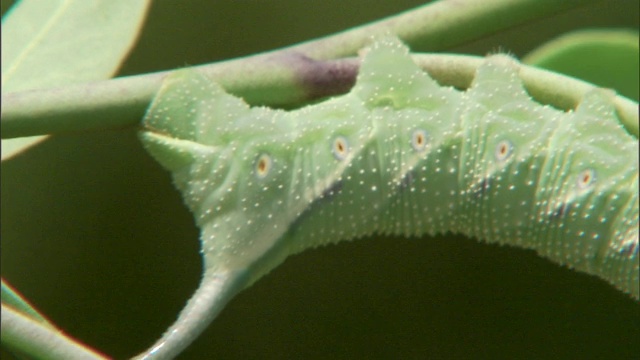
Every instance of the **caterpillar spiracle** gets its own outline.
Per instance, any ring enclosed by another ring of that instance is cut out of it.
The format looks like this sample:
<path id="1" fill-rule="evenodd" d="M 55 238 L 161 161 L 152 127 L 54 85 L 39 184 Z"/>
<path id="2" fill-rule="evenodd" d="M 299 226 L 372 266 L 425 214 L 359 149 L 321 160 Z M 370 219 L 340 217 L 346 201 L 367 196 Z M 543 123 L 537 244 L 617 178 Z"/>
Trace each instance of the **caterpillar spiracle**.
<path id="1" fill-rule="evenodd" d="M 575 111 L 565 112 L 534 102 L 524 89 L 517 74 L 518 63 L 502 54 L 489 57 L 478 69 L 471 87 L 465 91 L 440 86 L 413 62 L 406 47 L 396 38 L 384 38 L 374 43 L 364 57 L 355 86 L 348 94 L 292 111 L 249 106 L 242 100 L 226 93 L 220 86 L 193 70 L 177 71 L 167 78 L 146 115 L 141 138 L 147 150 L 170 172 L 200 228 L 204 270 L 200 286 L 174 324 L 141 358 L 167 358 L 175 355 L 196 337 L 234 295 L 283 261 L 288 255 L 323 244 L 362 237 L 374 233 L 413 236 L 454 232 L 487 241 L 531 249 L 555 262 L 599 277 L 639 299 L 638 219 L 638 139 L 628 133 L 616 118 L 611 102 L 611 93 L 597 88 L 587 93 Z"/>

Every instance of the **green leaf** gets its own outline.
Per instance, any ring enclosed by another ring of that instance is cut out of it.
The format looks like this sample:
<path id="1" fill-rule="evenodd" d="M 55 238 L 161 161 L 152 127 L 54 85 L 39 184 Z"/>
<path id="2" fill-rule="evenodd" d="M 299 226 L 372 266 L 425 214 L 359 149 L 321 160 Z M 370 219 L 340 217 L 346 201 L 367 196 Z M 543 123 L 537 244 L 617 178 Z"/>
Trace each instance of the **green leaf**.
<path id="1" fill-rule="evenodd" d="M 149 5 L 150 0 L 60 0 L 42 1 L 24 0 L 17 3 L 2 19 L 2 93 L 60 86 L 106 79 L 112 77 L 134 43 Z M 6 159 L 46 138 L 42 136 L 5 141 L 2 141 L 2 160 Z"/>
<path id="2" fill-rule="evenodd" d="M 21 312 L 33 319 L 42 323 L 53 327 L 53 325 L 49 323 L 47 319 L 35 309 L 12 287 L 2 278 L 1 285 L 1 296 L 2 304 L 8 305 Z"/>
<path id="3" fill-rule="evenodd" d="M 23 355 L 28 358 L 39 359 L 66 359 L 106 360 L 106 358 L 101 354 L 72 339 L 62 332 L 38 321 L 36 321 L 22 313 L 2 303 L 1 310 L 1 320 L 0 337 L 3 345 L 6 345 L 14 351 Z"/>
<path id="4" fill-rule="evenodd" d="M 524 58 L 522 62 L 565 74 L 599 85 L 602 87 L 613 88 L 620 94 L 637 101 L 639 96 L 639 39 L 638 32 L 634 30 L 581 30 L 564 35 L 545 44 L 532 52 Z"/>

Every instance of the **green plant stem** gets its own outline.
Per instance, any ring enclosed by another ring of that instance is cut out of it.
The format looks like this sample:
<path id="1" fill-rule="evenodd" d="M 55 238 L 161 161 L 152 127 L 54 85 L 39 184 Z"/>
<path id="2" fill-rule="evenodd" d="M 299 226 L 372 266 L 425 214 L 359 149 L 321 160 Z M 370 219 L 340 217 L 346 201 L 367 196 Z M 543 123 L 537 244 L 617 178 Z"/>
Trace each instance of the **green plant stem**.
<path id="1" fill-rule="evenodd" d="M 96 359 L 105 360 L 107 358 L 82 345 L 58 331 L 40 322 L 38 322 L 3 304 L 1 311 L 1 335 L 2 343 L 13 349 L 36 359 L 51 359 L 70 360 L 79 359 L 87 360 Z"/>
<path id="2" fill-rule="evenodd" d="M 559 109 L 566 110 L 575 109 L 582 99 L 585 93 L 594 88 L 593 84 L 557 73 L 525 65 L 520 65 L 519 76 L 522 80 L 525 88 L 532 97 L 542 104 L 547 104 Z M 433 55 L 415 54 L 414 59 L 418 65 L 426 71 L 441 84 L 466 89 L 471 84 L 477 68 L 485 58 L 460 55 Z M 628 132 L 637 138 L 639 134 L 639 122 L 638 103 L 623 96 L 618 95 L 613 98 L 613 103 L 619 119 Z"/>
<path id="3" fill-rule="evenodd" d="M 3 95 L 2 121 L 2 138 L 137 126 L 167 72 L 163 72 L 54 89 L 39 90 Z M 249 65 L 243 71 L 231 61 L 197 67 L 203 73 L 219 82 L 229 91 L 244 98 L 248 103 L 276 106 L 284 106 L 298 103 L 322 96 L 346 92 L 353 82 L 357 73 L 358 59 L 315 61 L 293 54 L 285 54 L 275 57 L 257 57 L 244 63 Z M 574 108 L 588 89 L 594 86 L 562 75 L 522 65 L 521 76 L 527 89 L 538 101 L 565 110 Z M 471 83 L 475 70 L 484 58 L 471 56 L 442 54 L 432 55 L 421 54 L 414 57 L 418 64 L 441 84 L 465 88 Z M 638 137 L 638 118 L 637 103 L 618 95 L 614 101 L 619 116 L 630 133 Z M 323 78 L 323 82 L 314 81 Z"/>
<path id="4" fill-rule="evenodd" d="M 327 66 L 317 66 L 312 70 L 308 66 L 320 64 L 308 58 L 327 59 L 355 53 L 368 42 L 373 34 L 392 33 L 413 45 L 430 44 L 423 48 L 436 49 L 447 47 L 543 16 L 596 1 L 592 0 L 552 1 L 528 0 L 489 0 L 479 1 L 459 0 L 433 2 L 410 11 L 318 40 L 307 42 L 284 49 L 240 59 L 202 66 L 203 70 L 230 91 L 243 96 L 251 103 L 271 105 L 291 104 L 325 95 L 343 92 L 353 80 L 336 82 L 341 76 L 332 77 L 332 73 L 321 73 Z M 140 121 L 149 102 L 160 87 L 164 73 L 155 73 L 104 82 L 78 85 L 69 87 L 20 93 L 3 94 L 1 131 L 4 138 L 134 126 Z M 340 68 L 347 74 L 352 74 L 355 67 Z M 300 65 L 297 70 L 288 67 L 296 64 Z M 298 61 L 286 62 L 297 57 Z M 328 91 L 327 86 L 337 87 Z"/>
<path id="5" fill-rule="evenodd" d="M 430 52 L 440 51 L 529 21 L 599 1 L 600 0 L 565 0 L 561 1 L 549 0 L 457 0 L 453 1 L 435 1 L 402 13 L 323 38 L 302 43 L 284 49 L 298 51 L 312 58 L 320 60 L 333 59 L 354 55 L 368 44 L 373 36 L 389 33 L 396 35 L 412 48 Z"/>

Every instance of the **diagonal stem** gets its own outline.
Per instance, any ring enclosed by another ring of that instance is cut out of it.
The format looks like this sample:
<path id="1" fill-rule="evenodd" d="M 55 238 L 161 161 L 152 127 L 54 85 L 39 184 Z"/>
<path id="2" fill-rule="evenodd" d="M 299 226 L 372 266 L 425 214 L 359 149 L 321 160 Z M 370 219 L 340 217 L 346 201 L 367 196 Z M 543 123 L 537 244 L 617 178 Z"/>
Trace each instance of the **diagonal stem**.
<path id="1" fill-rule="evenodd" d="M 366 44 L 374 34 L 392 33 L 411 44 L 432 50 L 446 48 L 509 27 L 592 2 L 597 0 L 546 1 L 532 0 L 459 0 L 455 1 L 436 1 L 397 15 L 321 39 L 258 55 L 202 66 L 201 69 L 233 93 L 243 96 L 251 103 L 273 105 L 287 105 L 299 103 L 318 96 L 345 92 L 355 76 L 356 64 L 347 62 L 323 63 L 311 59 L 329 59 L 354 54 Z M 159 88 L 166 72 L 114 79 L 106 82 L 84 84 L 62 88 L 3 94 L 1 127 L 2 139 L 26 136 L 134 126 L 138 124 L 154 94 Z M 633 117 L 626 123 L 634 123 Z M 637 113 L 634 122 L 637 128 Z"/>

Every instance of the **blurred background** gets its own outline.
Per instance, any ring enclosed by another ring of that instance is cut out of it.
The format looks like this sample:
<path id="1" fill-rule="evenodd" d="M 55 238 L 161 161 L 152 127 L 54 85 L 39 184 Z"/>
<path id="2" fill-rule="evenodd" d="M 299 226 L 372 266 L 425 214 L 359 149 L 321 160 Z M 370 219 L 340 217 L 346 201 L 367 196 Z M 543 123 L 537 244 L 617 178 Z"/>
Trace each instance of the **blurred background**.
<path id="1" fill-rule="evenodd" d="M 238 296 L 179 359 L 354 359 L 563 358 L 632 359 L 640 352 L 640 305 L 603 281 L 559 267 L 529 251 L 483 244 L 459 236 L 412 239 L 384 237 L 343 243 L 298 254 Z M 2 164 L 1 181 L 1 269 L 2 275 L 51 320 L 74 337 L 120 360 L 146 349 L 171 324 L 198 284 L 201 267 L 197 229 L 167 173 L 145 153 L 132 130 L 57 136 Z M 360 0 L 182 1 L 155 1 L 136 47 L 121 69 L 121 75 L 139 74 L 243 56 L 323 36 L 415 7 L 423 2 L 404 0 L 375 2 Z M 539 45 L 569 30 L 587 27 L 638 28 L 638 1 L 602 2 L 528 24 L 445 51 L 483 55 L 501 50 L 521 57 Z M 2 1 L 3 14 L 12 2 Z M 12 358 L 4 349 L 1 357 Z"/>

